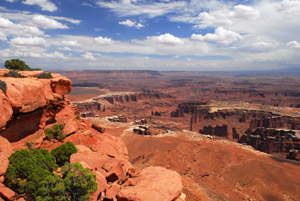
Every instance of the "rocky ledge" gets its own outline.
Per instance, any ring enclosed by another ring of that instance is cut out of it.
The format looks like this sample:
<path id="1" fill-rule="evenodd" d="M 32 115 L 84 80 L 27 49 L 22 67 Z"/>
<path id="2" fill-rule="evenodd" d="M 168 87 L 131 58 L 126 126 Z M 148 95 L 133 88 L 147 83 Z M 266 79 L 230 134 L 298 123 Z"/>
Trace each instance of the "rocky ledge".
<path id="1" fill-rule="evenodd" d="M 135 169 L 128 160 L 128 151 L 123 141 L 119 138 L 95 130 L 90 122 L 80 119 L 77 108 L 71 105 L 64 95 L 70 92 L 72 88 L 72 82 L 68 79 L 58 74 L 52 74 L 53 78 L 49 79 L 38 79 L 37 77 L 42 71 L 19 72 L 25 77 L 23 78 L 2 77 L 7 70 L 0 70 L 0 80 L 6 84 L 5 89 L 0 91 L 0 200 L 16 200 L 16 194 L 10 189 L 3 185 L 4 176 L 8 163 L 9 156 L 15 151 L 22 148 L 26 148 L 25 143 L 29 142 L 33 144 L 34 148 L 44 148 L 51 150 L 57 147 L 64 142 L 71 141 L 76 145 L 78 152 L 71 157 L 70 163 L 79 162 L 86 168 L 90 169 L 97 177 L 98 188 L 96 192 L 92 195 L 91 200 L 102 200 L 145 201 L 149 200 L 156 201 L 180 201 L 185 200 L 185 196 L 182 192 L 182 184 L 180 175 L 177 172 L 160 167 L 149 167 L 143 170 Z M 63 133 L 68 136 L 62 141 L 52 140 L 46 140 L 44 130 L 53 126 L 55 124 L 64 124 Z"/>

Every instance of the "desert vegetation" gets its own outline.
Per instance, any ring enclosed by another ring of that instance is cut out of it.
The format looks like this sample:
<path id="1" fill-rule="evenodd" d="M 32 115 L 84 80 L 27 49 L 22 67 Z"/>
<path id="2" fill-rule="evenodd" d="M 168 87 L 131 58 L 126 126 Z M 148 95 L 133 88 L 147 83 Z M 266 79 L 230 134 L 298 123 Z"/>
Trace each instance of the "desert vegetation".
<path id="1" fill-rule="evenodd" d="M 37 76 L 37 78 L 42 79 L 51 79 L 52 78 L 52 74 L 49 72 L 45 72 L 45 71 L 41 73 Z"/>
<path id="2" fill-rule="evenodd" d="M 49 129 L 45 129 L 45 132 L 44 130 L 47 139 L 49 140 L 53 139 L 62 140 L 66 138 L 66 135 L 62 133 L 62 131 L 64 127 L 64 125 L 62 124 L 57 124 L 53 125 L 53 127 Z"/>
<path id="3" fill-rule="evenodd" d="M 15 59 L 9 59 L 11 60 L 6 60 L 4 66 L 6 69 L 13 70 L 23 71 L 27 70 L 30 71 L 35 69 L 30 68 L 23 60 Z"/>
<path id="4" fill-rule="evenodd" d="M 7 89 L 7 86 L 5 82 L 1 80 L 0 81 L 0 89 L 5 93 Z"/>
<path id="5" fill-rule="evenodd" d="M 67 201 L 88 200 L 90 199 L 89 194 L 95 191 L 97 187 L 96 176 L 87 169 L 83 168 L 79 163 L 69 164 L 70 155 L 77 152 L 77 150 L 73 143 L 68 142 L 50 152 L 45 149 L 36 149 L 32 150 L 22 149 L 15 152 L 9 158 L 9 165 L 6 171 L 5 178 L 5 184 L 19 194 L 25 194 L 27 200 L 47 200 L 51 201 L 54 200 Z M 57 167 L 61 167 L 60 171 Z"/>
<path id="6" fill-rule="evenodd" d="M 19 78 L 23 78 L 25 77 L 20 74 L 15 70 L 11 70 L 3 75 L 5 76 L 3 77 L 10 77 Z"/>

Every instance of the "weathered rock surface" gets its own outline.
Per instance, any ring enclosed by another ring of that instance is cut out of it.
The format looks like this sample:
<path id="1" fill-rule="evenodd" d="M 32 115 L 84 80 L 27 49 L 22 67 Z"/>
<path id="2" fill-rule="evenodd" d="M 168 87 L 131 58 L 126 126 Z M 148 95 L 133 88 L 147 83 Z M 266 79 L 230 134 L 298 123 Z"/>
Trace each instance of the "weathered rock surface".
<path id="1" fill-rule="evenodd" d="M 50 85 L 50 81 L 45 79 L 41 79 L 39 80 L 35 79 L 17 78 L 1 78 L 6 82 L 7 86 L 6 95 L 15 113 L 27 113 L 43 107 L 50 103 L 50 101 L 54 99 Z"/>
<path id="2" fill-rule="evenodd" d="M 5 126 L 7 121 L 9 121 L 12 116 L 13 112 L 12 107 L 11 107 L 8 99 L 4 94 L 1 89 L 0 91 L 0 115 L 1 113 L 0 118 L 0 128 Z"/>
<path id="3" fill-rule="evenodd" d="M 5 95 L 1 89 L 0 96 L 0 110 L 1 114 L 0 121 L 0 128 L 4 127 L 6 128 L 0 130 L 0 136 L 3 136 L 13 143 L 43 128 L 48 124 L 59 123 L 65 124 L 65 131 L 67 135 L 75 132 L 77 128 L 76 124 L 71 121 L 75 119 L 74 113 L 70 108 L 69 103 L 65 102 L 63 95 L 70 92 L 72 84 L 70 80 L 57 74 L 53 74 L 53 79 L 38 79 L 35 77 L 43 71 L 24 71 L 20 73 L 27 78 L 21 78 L 3 77 L 0 75 L 1 80 L 5 82 L 7 86 L 7 89 Z"/>
<path id="4" fill-rule="evenodd" d="M 8 157 L 9 159 L 9 157 L 12 153 L 13 152 L 12 147 L 8 140 L 0 136 L 0 176 L 4 174 L 5 173 L 9 163 Z"/>
<path id="5" fill-rule="evenodd" d="M 0 184 L 0 193 L 1 197 L 0 198 L 2 197 L 6 200 L 11 201 L 16 200 L 16 193 L 10 189 L 6 187 L 6 186 L 1 183 Z"/>
<path id="6" fill-rule="evenodd" d="M 55 78 L 51 79 L 51 87 L 53 91 L 53 92 L 58 94 L 63 95 L 70 93 L 72 89 L 72 82 L 68 79 L 59 75 L 54 75 L 52 76 Z"/>
<path id="7" fill-rule="evenodd" d="M 182 184 L 180 175 L 177 172 L 160 167 L 148 167 L 141 171 L 139 176 L 135 178 L 130 178 L 130 185 L 122 187 L 122 188 L 118 195 L 118 200 L 123 201 L 170 201 L 175 200 L 180 197 L 182 190 Z"/>

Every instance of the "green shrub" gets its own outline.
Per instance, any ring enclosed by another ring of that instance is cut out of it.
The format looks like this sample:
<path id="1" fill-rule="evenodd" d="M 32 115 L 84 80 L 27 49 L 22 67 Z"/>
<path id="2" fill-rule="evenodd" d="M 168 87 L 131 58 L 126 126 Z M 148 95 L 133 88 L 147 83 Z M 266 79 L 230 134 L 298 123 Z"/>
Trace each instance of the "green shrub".
<path id="1" fill-rule="evenodd" d="M 23 76 L 16 71 L 15 70 L 11 70 L 3 75 L 5 76 L 3 77 L 10 77 L 19 78 L 23 78 L 26 76 Z"/>
<path id="2" fill-rule="evenodd" d="M 6 83 L 4 81 L 0 80 L 0 89 L 5 93 L 6 93 L 7 87 Z"/>
<path id="3" fill-rule="evenodd" d="M 57 169 L 58 166 L 55 162 L 55 157 L 48 152 L 50 151 L 43 149 L 30 151 L 26 149 L 22 149 L 17 151 L 10 156 L 9 161 L 9 165 L 6 171 L 5 177 L 5 181 L 6 185 L 15 191 L 19 193 L 25 193 L 32 196 L 34 192 L 32 190 L 46 175 L 51 175 L 53 170 Z"/>
<path id="4" fill-rule="evenodd" d="M 9 165 L 6 171 L 5 178 L 5 184 L 17 193 L 26 195 L 26 200 L 47 201 L 75 201 L 88 200 L 90 199 L 89 194 L 95 192 L 97 188 L 96 176 L 87 169 L 83 168 L 79 163 L 71 164 L 67 164 L 62 167 L 62 175 L 57 175 L 52 172 L 58 167 L 55 161 L 55 157 L 47 150 L 43 149 L 30 151 L 26 149 L 22 149 L 17 151 L 10 156 L 9 161 Z"/>
<path id="5" fill-rule="evenodd" d="M 71 200 L 78 201 L 87 201 L 91 200 L 89 195 L 97 190 L 96 176 L 90 172 L 90 170 L 83 168 L 81 164 L 77 163 L 72 163 L 74 164 L 66 164 L 66 165 L 62 167 L 62 170 L 65 188 L 66 188 L 66 192 L 71 199 Z"/>
<path id="6" fill-rule="evenodd" d="M 52 139 L 62 140 L 66 138 L 66 135 L 62 133 L 62 131 L 64 127 L 64 125 L 62 124 L 56 124 L 51 128 L 53 129 L 45 129 L 45 132 L 44 130 L 47 139 L 49 140 Z"/>
<path id="7" fill-rule="evenodd" d="M 76 119 L 79 119 L 77 120 L 81 119 L 81 116 L 80 115 L 76 115 Z"/>
<path id="8" fill-rule="evenodd" d="M 42 79 L 51 79 L 52 78 L 52 74 L 49 72 L 45 72 L 45 71 L 41 73 L 37 76 L 37 78 Z"/>
<path id="9" fill-rule="evenodd" d="M 75 147 L 73 143 L 68 141 L 64 144 L 61 145 L 55 149 L 52 150 L 51 153 L 56 159 L 56 163 L 60 166 L 62 166 L 67 162 L 69 162 L 70 158 L 71 155 L 77 152 L 77 148 Z"/>
<path id="10" fill-rule="evenodd" d="M 22 71 L 27 70 L 29 71 L 34 70 L 28 66 L 24 61 L 17 59 L 9 59 L 11 60 L 6 60 L 4 66 L 6 69 L 15 70 L 16 70 Z"/>

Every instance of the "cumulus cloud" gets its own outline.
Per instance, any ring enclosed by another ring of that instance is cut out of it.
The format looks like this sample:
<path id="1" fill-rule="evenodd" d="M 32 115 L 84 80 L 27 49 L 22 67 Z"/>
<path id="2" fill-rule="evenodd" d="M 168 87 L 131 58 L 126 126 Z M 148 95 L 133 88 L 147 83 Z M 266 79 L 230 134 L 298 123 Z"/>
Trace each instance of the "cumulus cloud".
<path id="1" fill-rule="evenodd" d="M 100 36 L 96 38 L 94 38 L 94 40 L 95 42 L 100 45 L 110 45 L 114 43 L 114 41 L 110 38 Z"/>
<path id="2" fill-rule="evenodd" d="M 149 41 L 162 44 L 169 45 L 183 45 L 184 43 L 180 38 L 176 37 L 169 33 L 164 34 L 159 36 L 148 36 L 147 39 Z"/>
<path id="3" fill-rule="evenodd" d="M 55 4 L 54 5 L 51 1 L 47 0 L 26 0 L 21 2 L 28 5 L 37 5 L 41 7 L 43 9 L 41 10 L 52 12 L 57 10 L 58 9 Z"/>
<path id="4" fill-rule="evenodd" d="M 39 35 L 43 35 L 44 33 L 36 27 L 32 26 L 23 25 L 14 23 L 8 19 L 0 17 L 0 28 L 1 28 L 0 32 L 1 38 L 2 40 L 6 40 L 6 37 L 10 35 L 17 35 L 28 36 Z"/>
<path id="5" fill-rule="evenodd" d="M 249 20 L 256 20 L 260 18 L 261 14 L 259 10 L 253 8 L 253 7 L 245 5 L 238 5 L 233 7 L 235 8 L 228 15 L 238 19 Z"/>
<path id="6" fill-rule="evenodd" d="M 173 20 L 178 21 L 182 21 L 196 24 L 195 27 L 198 28 L 203 29 L 209 27 L 217 27 L 221 26 L 224 27 L 229 26 L 234 24 L 238 21 L 253 21 L 258 20 L 261 16 L 261 15 L 260 11 L 250 6 L 242 5 L 236 5 L 231 9 L 225 6 L 222 8 L 218 10 L 214 10 L 207 12 L 202 12 L 197 16 L 188 16 L 190 17 L 180 15 L 175 17 L 172 17 Z"/>
<path id="7" fill-rule="evenodd" d="M 84 57 L 82 58 L 89 60 L 96 60 L 93 54 L 94 53 L 88 52 L 87 52 L 81 56 Z"/>
<path id="8" fill-rule="evenodd" d="M 298 42 L 294 40 L 295 41 L 291 41 L 287 43 L 287 47 L 288 46 L 292 48 L 300 48 L 300 42 Z"/>
<path id="9" fill-rule="evenodd" d="M 135 27 L 139 29 L 140 28 L 144 27 L 144 25 L 140 23 L 135 22 L 128 19 L 127 20 L 120 22 L 119 23 L 119 24 L 124 25 L 130 27 Z"/>
<path id="10" fill-rule="evenodd" d="M 10 44 L 18 46 L 30 46 L 43 47 L 47 46 L 47 43 L 43 38 L 39 37 L 17 37 L 15 38 L 14 38 L 10 40 Z"/>
<path id="11" fill-rule="evenodd" d="M 209 33 L 203 36 L 202 34 L 192 34 L 191 38 L 195 40 L 206 41 L 212 41 L 218 43 L 225 44 L 229 44 L 242 38 L 243 37 L 239 34 L 235 32 L 228 30 L 227 30 L 222 27 L 217 27 L 219 28 L 215 29 L 215 33 L 213 34 Z"/>
<path id="12" fill-rule="evenodd" d="M 69 27 L 55 20 L 42 15 L 37 15 L 32 18 L 32 23 L 36 25 L 37 26 L 47 29 L 66 29 Z"/>

